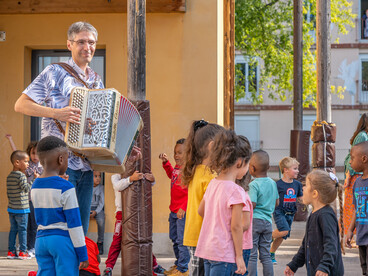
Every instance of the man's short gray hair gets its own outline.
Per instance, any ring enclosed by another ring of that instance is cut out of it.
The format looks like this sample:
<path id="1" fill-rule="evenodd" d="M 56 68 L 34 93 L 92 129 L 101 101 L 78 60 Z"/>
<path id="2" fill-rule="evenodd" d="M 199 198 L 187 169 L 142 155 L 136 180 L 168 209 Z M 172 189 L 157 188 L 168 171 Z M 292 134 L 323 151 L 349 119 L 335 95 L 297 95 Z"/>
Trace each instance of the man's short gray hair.
<path id="1" fill-rule="evenodd" d="M 98 35 L 98 33 L 94 26 L 93 27 L 90 23 L 86 22 L 79 21 L 74 23 L 69 27 L 67 35 L 68 35 L 68 40 L 73 40 L 76 34 L 77 34 L 84 31 L 92 33 L 97 41 Z"/>

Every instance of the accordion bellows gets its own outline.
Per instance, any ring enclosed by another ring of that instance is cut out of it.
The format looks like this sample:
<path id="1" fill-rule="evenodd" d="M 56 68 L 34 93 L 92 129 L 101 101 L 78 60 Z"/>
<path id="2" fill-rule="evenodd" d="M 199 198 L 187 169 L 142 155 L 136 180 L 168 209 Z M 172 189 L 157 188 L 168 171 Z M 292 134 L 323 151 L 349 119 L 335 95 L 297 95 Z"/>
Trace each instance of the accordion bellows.
<path id="1" fill-rule="evenodd" d="M 123 173 L 125 169 L 124 165 L 134 145 L 136 139 L 143 126 L 143 123 L 138 111 L 133 104 L 116 90 L 112 88 L 92 90 L 81 87 L 74 87 L 71 92 L 69 105 L 81 109 L 81 117 L 80 124 L 67 123 L 65 137 L 65 141 L 71 150 L 85 155 L 94 170 L 117 173 Z M 88 133 L 88 126 L 90 120 L 94 122 L 92 125 L 92 131 Z"/>

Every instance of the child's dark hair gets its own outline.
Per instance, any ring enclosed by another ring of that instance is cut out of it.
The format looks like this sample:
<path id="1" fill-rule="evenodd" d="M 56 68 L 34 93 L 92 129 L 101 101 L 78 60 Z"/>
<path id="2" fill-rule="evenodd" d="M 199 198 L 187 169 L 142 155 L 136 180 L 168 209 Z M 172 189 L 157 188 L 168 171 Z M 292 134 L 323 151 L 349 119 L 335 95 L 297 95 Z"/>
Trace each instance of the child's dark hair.
<path id="1" fill-rule="evenodd" d="M 258 150 L 253 153 L 253 155 L 254 155 L 256 159 L 255 159 L 257 163 L 257 169 L 261 171 L 262 172 L 267 172 L 269 168 L 269 156 L 267 152 L 263 150 Z"/>
<path id="2" fill-rule="evenodd" d="M 236 179 L 235 183 L 241 186 L 245 191 L 249 191 L 249 185 L 252 179 L 251 180 L 251 175 L 248 170 L 248 172 L 242 177 L 244 178 L 240 179 Z"/>
<path id="3" fill-rule="evenodd" d="M 368 133 L 368 115 L 367 113 L 363 113 L 358 122 L 357 128 L 356 129 L 353 135 L 350 140 L 350 143 L 352 146 L 355 138 L 359 133 L 359 132 L 364 131 Z"/>
<path id="4" fill-rule="evenodd" d="M 338 194 L 339 199 L 340 215 L 341 246 L 344 253 L 343 245 L 343 241 L 344 229 L 343 223 L 341 223 L 343 219 L 343 208 L 342 189 L 342 185 L 339 184 L 337 177 L 323 170 L 319 169 L 315 169 L 307 175 L 306 180 L 309 181 L 312 190 L 316 190 L 318 192 L 320 201 L 325 204 L 330 204 L 335 200 Z"/>
<path id="5" fill-rule="evenodd" d="M 14 165 L 14 163 L 18 160 L 24 160 L 27 156 L 28 158 L 28 154 L 24 151 L 18 150 L 14 150 L 16 151 L 13 151 L 10 157 L 10 160 L 13 165 Z"/>
<path id="6" fill-rule="evenodd" d="M 216 135 L 215 137 L 211 155 L 210 169 L 215 171 L 219 173 L 231 167 L 240 159 L 242 160 L 241 166 L 249 162 L 252 152 L 250 144 L 247 138 L 243 136 L 239 135 L 239 136 L 232 130 L 224 130 Z"/>
<path id="7" fill-rule="evenodd" d="M 66 143 L 60 139 L 54 136 L 47 136 L 39 141 L 37 147 L 37 152 L 39 155 L 44 153 L 59 149 L 63 149 L 67 147 Z"/>
<path id="8" fill-rule="evenodd" d="M 176 145 L 180 144 L 184 144 L 185 140 L 185 138 L 182 138 L 176 141 Z"/>
<path id="9" fill-rule="evenodd" d="M 36 141 L 31 141 L 28 145 L 26 151 L 29 156 L 31 155 L 31 151 L 33 148 L 37 149 L 37 146 L 38 142 Z"/>
<path id="10" fill-rule="evenodd" d="M 209 123 L 203 120 L 193 122 L 188 136 L 185 141 L 184 146 L 185 147 L 184 151 L 182 175 L 182 185 L 188 186 L 193 177 L 195 172 L 196 166 L 202 163 L 202 162 L 208 155 L 207 147 L 210 141 L 212 141 L 217 133 L 224 130 L 223 126 L 216 125 L 218 124 Z"/>

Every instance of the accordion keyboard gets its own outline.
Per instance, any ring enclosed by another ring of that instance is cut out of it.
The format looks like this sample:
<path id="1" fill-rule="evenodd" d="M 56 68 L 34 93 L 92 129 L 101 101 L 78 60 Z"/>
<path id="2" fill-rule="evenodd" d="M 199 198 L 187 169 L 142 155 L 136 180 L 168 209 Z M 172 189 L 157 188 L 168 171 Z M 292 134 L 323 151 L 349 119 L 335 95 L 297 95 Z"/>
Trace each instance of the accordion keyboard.
<path id="1" fill-rule="evenodd" d="M 78 146 L 80 143 L 80 137 L 84 130 L 84 124 L 83 120 L 81 120 L 80 124 L 78 124 L 70 123 L 70 125 L 68 133 L 68 141 L 69 145 L 74 146 Z M 87 92 L 83 89 L 75 89 L 71 96 L 70 106 L 78 108 L 82 111 L 83 111 L 87 101 L 87 98 L 85 94 Z"/>

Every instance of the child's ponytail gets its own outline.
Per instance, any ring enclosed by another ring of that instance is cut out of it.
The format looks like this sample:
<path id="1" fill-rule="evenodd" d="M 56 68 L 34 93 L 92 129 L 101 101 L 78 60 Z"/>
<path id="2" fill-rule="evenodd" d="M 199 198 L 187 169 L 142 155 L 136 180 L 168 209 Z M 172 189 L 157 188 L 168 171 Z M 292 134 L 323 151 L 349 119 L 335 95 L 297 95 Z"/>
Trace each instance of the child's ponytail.
<path id="1" fill-rule="evenodd" d="M 344 214 L 343 209 L 343 195 L 342 197 L 343 191 L 343 187 L 341 184 L 337 183 L 338 187 L 337 186 L 338 192 L 337 190 L 339 203 L 340 213 L 339 223 L 340 227 L 340 234 L 341 238 L 340 243 L 341 249 L 343 254 L 345 255 L 344 240 L 344 227 L 343 218 Z"/>
<path id="2" fill-rule="evenodd" d="M 220 131 L 224 130 L 224 128 L 216 124 L 209 123 L 203 120 L 199 120 L 192 123 L 189 134 L 185 141 L 184 146 L 184 153 L 182 171 L 181 180 L 183 185 L 187 187 L 192 179 L 194 175 L 195 171 L 197 165 L 201 164 L 208 154 L 207 149 L 209 142 L 213 140 L 214 136 Z"/>
<path id="3" fill-rule="evenodd" d="M 341 244 L 341 248 L 344 255 L 345 252 L 343 244 L 344 236 L 344 227 L 342 222 L 343 218 L 343 208 L 342 189 L 342 185 L 340 185 L 337 178 L 333 173 L 329 173 L 323 170 L 318 169 L 314 169 L 313 171 L 308 174 L 306 178 L 309 182 L 313 190 L 317 190 L 319 195 L 319 199 L 322 203 L 326 204 L 330 204 L 336 200 L 337 194 L 339 199 L 340 215 L 339 222 L 340 226 Z"/>

